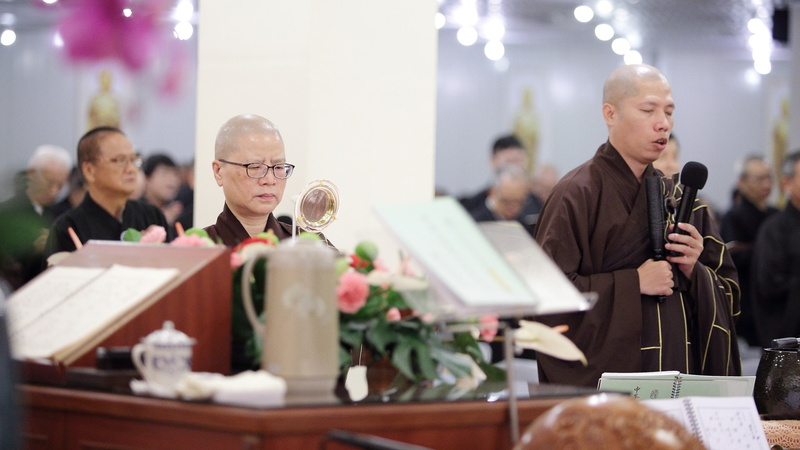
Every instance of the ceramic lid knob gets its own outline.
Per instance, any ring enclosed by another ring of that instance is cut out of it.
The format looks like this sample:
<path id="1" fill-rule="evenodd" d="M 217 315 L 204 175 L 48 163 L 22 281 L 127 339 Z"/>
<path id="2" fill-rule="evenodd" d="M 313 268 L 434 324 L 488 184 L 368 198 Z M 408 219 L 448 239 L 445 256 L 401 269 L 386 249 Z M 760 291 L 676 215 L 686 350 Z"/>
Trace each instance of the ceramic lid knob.
<path id="1" fill-rule="evenodd" d="M 141 340 L 149 344 L 178 346 L 193 345 L 196 341 L 184 333 L 175 329 L 174 323 L 168 320 L 163 323 L 162 329 L 154 331 Z"/>

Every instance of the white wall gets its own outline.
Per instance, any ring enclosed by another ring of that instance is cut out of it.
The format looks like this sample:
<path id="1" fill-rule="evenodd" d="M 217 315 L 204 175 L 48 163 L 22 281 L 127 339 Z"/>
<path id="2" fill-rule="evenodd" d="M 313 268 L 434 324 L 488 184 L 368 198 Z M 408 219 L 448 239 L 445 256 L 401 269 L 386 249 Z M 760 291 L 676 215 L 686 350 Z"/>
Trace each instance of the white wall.
<path id="1" fill-rule="evenodd" d="M 464 47 L 457 43 L 453 31 L 442 31 L 439 41 L 436 186 L 457 196 L 486 186 L 491 177 L 488 161 L 492 142 L 499 135 L 511 132 L 514 118 L 522 103 L 522 91 L 531 88 L 539 122 L 539 162 L 555 164 L 562 175 L 592 156 L 599 145 L 607 139 L 607 132 L 601 117 L 602 86 L 608 73 L 623 62 L 603 43 L 554 48 L 507 47 L 506 56 L 510 63 L 506 71 L 499 71 L 483 54 L 482 46 Z M 774 61 L 772 74 L 760 78 L 752 70 L 752 61 L 731 59 L 724 55 L 685 51 L 661 51 L 656 61 L 644 59 L 662 69 L 670 81 L 676 103 L 675 132 L 682 144 L 681 162 L 696 160 L 708 165 L 710 176 L 702 195 L 722 212 L 728 208 L 730 193 L 735 181 L 733 166 L 736 159 L 748 153 L 764 153 L 769 156 L 771 127 L 778 110 L 779 96 L 788 94 L 788 61 Z"/>
<path id="2" fill-rule="evenodd" d="M 203 2 L 200 28 L 195 224 L 212 224 L 223 205 L 223 194 L 211 176 L 214 138 L 221 123 L 240 113 L 255 113 L 271 119 L 280 129 L 286 145 L 287 160 L 297 165 L 277 213 L 292 211 L 292 196 L 308 183 L 321 177 L 339 186 L 342 202 L 337 221 L 324 233 L 341 250 L 351 252 L 359 240 L 369 239 L 377 242 L 385 259 L 395 258 L 394 242 L 372 211 L 376 204 L 425 200 L 433 197 L 436 52 L 436 32 L 431 22 L 436 10 L 436 1 L 387 3 L 370 0 L 314 0 L 284 1 L 242 0 L 235 2 Z"/>
<path id="3" fill-rule="evenodd" d="M 11 180 L 15 172 L 24 169 L 30 156 L 36 147 L 43 144 L 53 144 L 66 148 L 74 157 L 77 141 L 86 130 L 86 111 L 89 97 L 98 87 L 96 74 L 102 68 L 109 68 L 114 74 L 113 88 L 121 101 L 124 114 L 122 127 L 137 148 L 145 155 L 158 149 L 167 150 L 180 163 L 193 159 L 195 146 L 196 39 L 180 43 L 187 56 L 187 72 L 180 89 L 175 97 L 166 97 L 156 88 L 160 67 L 156 64 L 148 72 L 135 76 L 128 75 L 114 62 L 86 65 L 67 64 L 60 50 L 52 45 L 53 30 L 42 27 L 18 31 L 15 44 L 8 47 L 0 46 L 0 191 L 0 201 L 11 195 Z"/>
<path id="4" fill-rule="evenodd" d="M 484 186 L 491 179 L 487 163 L 491 142 L 500 134 L 509 132 L 524 88 L 532 88 L 540 129 L 539 161 L 555 163 L 562 174 L 589 158 L 607 134 L 599 114 L 601 89 L 606 74 L 621 62 L 603 43 L 557 48 L 507 47 L 508 70 L 499 72 L 483 55 L 481 46 L 463 47 L 455 42 L 454 31 L 442 30 L 439 37 L 435 114 L 420 108 L 415 121 L 396 107 L 411 101 L 417 85 L 430 90 L 423 78 L 436 76 L 431 70 L 409 70 L 405 64 L 414 55 L 392 58 L 401 45 L 377 38 L 360 40 L 361 33 L 380 33 L 382 26 L 354 27 L 337 42 L 325 44 L 320 34 L 309 36 L 312 23 L 318 33 L 341 31 L 326 17 L 341 14 L 324 2 L 303 2 L 300 6 L 269 10 L 274 34 L 263 31 L 263 37 L 281 45 L 272 49 L 271 67 L 295 66 L 275 81 L 249 73 L 253 64 L 268 64 L 238 44 L 218 49 L 221 74 L 229 63 L 242 67 L 238 77 L 262 88 L 252 89 L 221 82 L 205 87 L 212 97 L 228 97 L 231 106 L 219 111 L 199 129 L 195 124 L 196 71 L 189 70 L 180 96 L 173 101 L 162 97 L 152 83 L 153 74 L 125 78 L 116 66 L 119 94 L 128 101 L 127 111 L 136 111 L 139 119 L 123 126 L 144 154 L 159 148 L 167 149 L 182 162 L 192 157 L 194 148 L 211 145 L 218 126 L 230 116 L 256 105 L 258 110 L 274 119 L 284 132 L 288 150 L 301 166 L 286 192 L 290 195 L 312 178 L 331 178 L 344 191 L 342 220 L 351 229 L 368 215 L 350 200 L 380 183 L 395 183 L 400 193 L 404 185 L 433 184 L 427 172 L 435 167 L 435 185 L 453 194 L 464 194 Z M 699 160 L 710 168 L 710 180 L 702 194 L 721 210 L 727 209 L 735 159 L 745 154 L 770 149 L 770 132 L 781 96 L 789 94 L 789 61 L 775 61 L 772 73 L 754 84 L 747 82 L 752 62 L 686 51 L 662 51 L 655 62 L 669 77 L 677 104 L 675 131 L 683 145 L 682 161 Z M 18 30 L 17 43 L 0 51 L 0 200 L 10 195 L 11 174 L 23 168 L 34 147 L 48 142 L 73 150 L 83 128 L 87 97 L 95 87 L 94 71 L 100 66 L 80 67 L 65 64 L 58 50 L 52 47 L 50 29 Z M 369 171 L 358 177 L 350 177 L 340 163 L 346 157 L 384 168 L 386 155 L 393 155 L 389 166 L 403 177 L 388 176 L 383 170 Z M 386 30 L 427 40 L 428 22 L 399 18 Z M 427 140 L 435 121 L 435 156 L 414 160 L 415 134 Z M 353 21 L 368 14 L 393 18 L 368 2 L 352 2 L 343 11 L 353 11 Z M 209 210 L 198 223 L 210 223 L 221 204 L 220 194 L 212 187 Z M 230 18 L 207 37 L 219 40 L 223 31 L 238 26 Z M 204 20 L 214 25 L 214 2 L 201 12 L 201 36 Z M 187 42 L 191 66 L 196 65 L 196 38 Z M 198 164 L 198 179 L 208 178 L 207 160 Z M 420 61 L 437 57 L 435 48 L 419 55 Z M 335 71 L 323 83 L 319 74 L 329 66 Z M 231 13 L 248 17 L 241 6 Z M 379 127 L 372 118 L 388 118 Z M 274 115 L 277 108 L 287 111 L 282 117 Z M 795 146 L 798 127 L 791 127 Z M 426 12 L 436 6 L 423 3 Z M 305 156 L 313 148 L 314 158 Z"/>

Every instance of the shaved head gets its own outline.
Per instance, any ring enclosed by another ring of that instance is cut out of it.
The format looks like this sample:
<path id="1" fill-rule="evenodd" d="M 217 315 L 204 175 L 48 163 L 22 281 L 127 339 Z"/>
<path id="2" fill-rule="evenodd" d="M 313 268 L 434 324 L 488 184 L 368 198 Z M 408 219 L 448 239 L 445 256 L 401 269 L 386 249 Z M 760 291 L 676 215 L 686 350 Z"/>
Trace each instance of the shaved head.
<path id="1" fill-rule="evenodd" d="M 242 114 L 229 119 L 220 129 L 217 135 L 215 146 L 215 159 L 227 158 L 231 153 L 238 149 L 241 137 L 252 135 L 266 135 L 273 134 L 277 136 L 279 141 L 283 141 L 278 129 L 272 122 L 265 118 L 254 114 Z"/>
<path id="2" fill-rule="evenodd" d="M 645 81 L 660 81 L 668 84 L 664 75 L 656 68 L 652 66 L 644 64 L 636 64 L 622 66 L 616 69 L 610 74 L 605 83 L 603 91 L 603 104 L 607 103 L 618 107 L 620 103 L 623 99 L 639 95 L 640 91 L 640 82 Z"/>

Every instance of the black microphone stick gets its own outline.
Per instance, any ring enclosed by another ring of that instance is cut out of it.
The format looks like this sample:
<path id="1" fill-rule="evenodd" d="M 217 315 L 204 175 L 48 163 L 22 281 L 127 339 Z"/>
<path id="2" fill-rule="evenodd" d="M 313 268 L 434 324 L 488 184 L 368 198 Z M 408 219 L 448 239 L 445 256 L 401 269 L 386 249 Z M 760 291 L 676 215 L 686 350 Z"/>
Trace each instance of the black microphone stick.
<path id="1" fill-rule="evenodd" d="M 653 252 L 653 261 L 661 261 L 666 259 L 664 231 L 665 230 L 664 207 L 661 178 L 656 176 L 650 176 L 645 178 L 648 209 L 648 222 L 649 230 Z M 660 294 L 657 298 L 658 303 L 663 303 L 667 297 Z"/>
<path id="2" fill-rule="evenodd" d="M 675 215 L 675 225 L 673 232 L 678 234 L 689 235 L 687 231 L 678 228 L 678 223 L 689 223 L 690 218 L 696 198 L 697 192 L 705 186 L 708 176 L 708 171 L 706 166 L 698 162 L 690 161 L 684 165 L 680 175 L 680 181 L 683 186 L 683 193 Z M 681 255 L 671 251 L 671 256 Z"/>

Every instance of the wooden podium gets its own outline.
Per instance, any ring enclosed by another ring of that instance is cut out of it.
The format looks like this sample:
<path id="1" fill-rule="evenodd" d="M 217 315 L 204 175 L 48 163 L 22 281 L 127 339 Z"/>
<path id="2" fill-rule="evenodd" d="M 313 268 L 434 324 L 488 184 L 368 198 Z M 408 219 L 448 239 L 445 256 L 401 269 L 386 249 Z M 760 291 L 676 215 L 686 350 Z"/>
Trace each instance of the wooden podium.
<path id="1" fill-rule="evenodd" d="M 101 346 L 108 348 L 133 346 L 150 333 L 161 328 L 165 320 L 171 320 L 176 328 L 197 341 L 193 349 L 192 370 L 196 372 L 211 372 L 228 374 L 230 370 L 232 271 L 230 265 L 230 250 L 222 246 L 208 247 L 189 247 L 104 241 L 89 241 L 86 245 L 59 262 L 59 266 L 106 268 L 116 264 L 134 267 L 175 268 L 179 273 L 161 289 L 121 319 L 104 329 L 89 342 L 84 353 L 67 367 L 58 367 L 26 362 L 22 364 L 23 379 L 29 381 L 61 384 L 67 379 L 66 374 L 72 368 L 94 368 L 96 363 L 96 349 Z"/>

